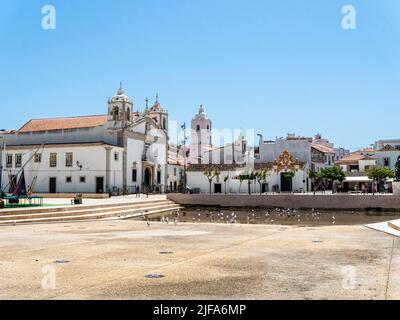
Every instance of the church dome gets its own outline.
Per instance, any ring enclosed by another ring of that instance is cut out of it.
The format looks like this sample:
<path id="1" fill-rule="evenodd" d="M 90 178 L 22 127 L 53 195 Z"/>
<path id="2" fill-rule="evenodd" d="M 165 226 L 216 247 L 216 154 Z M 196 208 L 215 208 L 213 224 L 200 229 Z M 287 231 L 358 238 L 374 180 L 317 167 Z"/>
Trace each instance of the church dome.
<path id="1" fill-rule="evenodd" d="M 206 113 L 203 105 L 200 105 L 199 110 L 195 117 L 197 119 L 208 119 L 208 117 L 207 113 Z"/>
<path id="2" fill-rule="evenodd" d="M 122 81 L 116 95 L 111 98 L 110 97 L 110 102 L 127 102 L 132 103 L 130 99 L 126 94 L 125 96 L 125 92 L 122 86 Z"/>

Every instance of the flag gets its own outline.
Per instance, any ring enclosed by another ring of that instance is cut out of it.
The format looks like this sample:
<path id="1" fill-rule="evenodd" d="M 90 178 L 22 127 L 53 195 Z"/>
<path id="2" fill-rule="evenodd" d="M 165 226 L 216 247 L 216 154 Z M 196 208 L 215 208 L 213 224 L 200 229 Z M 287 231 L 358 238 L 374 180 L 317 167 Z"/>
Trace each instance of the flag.
<path id="1" fill-rule="evenodd" d="M 14 196 L 25 196 L 27 195 L 26 188 L 25 178 L 24 174 L 24 170 L 22 168 L 22 171 L 20 177 L 16 186 L 13 193 Z"/>

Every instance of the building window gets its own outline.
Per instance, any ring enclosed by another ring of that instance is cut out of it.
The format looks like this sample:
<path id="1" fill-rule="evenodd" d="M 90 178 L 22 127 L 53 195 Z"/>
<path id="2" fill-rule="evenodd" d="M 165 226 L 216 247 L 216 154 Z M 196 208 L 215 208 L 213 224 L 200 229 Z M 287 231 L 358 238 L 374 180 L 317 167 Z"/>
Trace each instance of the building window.
<path id="1" fill-rule="evenodd" d="M 42 158 L 42 155 L 40 154 L 35 154 L 34 158 L 34 162 L 36 163 L 40 163 Z"/>
<path id="2" fill-rule="evenodd" d="M 15 157 L 15 167 L 17 168 L 22 166 L 22 154 L 16 154 Z"/>
<path id="3" fill-rule="evenodd" d="M 13 155 L 11 154 L 7 154 L 6 161 L 6 166 L 7 168 L 11 168 L 13 163 Z"/>
<path id="4" fill-rule="evenodd" d="M 50 153 L 50 164 L 49 162 L 50 167 L 56 167 L 57 165 L 57 154 L 55 153 Z"/>
<path id="5" fill-rule="evenodd" d="M 72 152 L 68 152 L 67 154 L 66 152 L 65 165 L 67 167 L 72 167 L 73 163 L 73 154 Z"/>
<path id="6" fill-rule="evenodd" d="M 85 176 L 81 176 L 79 179 L 79 182 L 82 183 L 86 183 L 86 177 Z"/>
<path id="7" fill-rule="evenodd" d="M 137 169 L 132 169 L 132 182 L 137 182 Z"/>
<path id="8" fill-rule="evenodd" d="M 385 158 L 383 160 L 385 168 L 386 167 L 390 167 L 390 158 Z"/>
<path id="9" fill-rule="evenodd" d="M 66 179 L 66 183 L 72 183 L 72 177 L 71 176 L 67 176 Z"/>
<path id="10" fill-rule="evenodd" d="M 174 176 L 178 175 L 177 174 L 177 171 L 175 167 L 174 169 Z"/>
<path id="11" fill-rule="evenodd" d="M 114 154 L 114 161 L 119 161 L 119 154 L 120 153 L 116 152 Z"/>
<path id="12" fill-rule="evenodd" d="M 196 131 L 200 131 L 200 125 L 198 125 L 197 124 Z"/>

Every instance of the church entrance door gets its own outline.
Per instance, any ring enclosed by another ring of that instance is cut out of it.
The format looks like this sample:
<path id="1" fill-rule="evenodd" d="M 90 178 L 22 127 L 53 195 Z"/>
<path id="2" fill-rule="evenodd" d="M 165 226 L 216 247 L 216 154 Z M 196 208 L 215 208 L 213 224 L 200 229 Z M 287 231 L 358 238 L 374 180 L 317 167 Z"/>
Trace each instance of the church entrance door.
<path id="1" fill-rule="evenodd" d="M 144 186 L 150 188 L 151 186 L 151 170 L 148 168 L 146 168 L 144 172 Z"/>
<path id="2" fill-rule="evenodd" d="M 281 174 L 281 192 L 291 192 L 292 190 L 292 176 L 288 173 L 284 172 L 282 173 Z"/>

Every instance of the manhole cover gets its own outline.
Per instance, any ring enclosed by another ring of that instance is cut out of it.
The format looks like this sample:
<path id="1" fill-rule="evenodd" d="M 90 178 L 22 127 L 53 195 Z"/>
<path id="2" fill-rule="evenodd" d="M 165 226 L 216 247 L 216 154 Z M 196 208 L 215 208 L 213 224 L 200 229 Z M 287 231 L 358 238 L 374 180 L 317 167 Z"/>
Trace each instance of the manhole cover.
<path id="1" fill-rule="evenodd" d="M 54 263 L 58 264 L 62 264 L 69 263 L 69 261 L 64 259 L 58 259 L 60 260 L 55 260 Z"/>
<path id="2" fill-rule="evenodd" d="M 160 252 L 159 253 L 159 254 L 166 255 L 172 254 L 175 252 L 171 251 L 162 251 Z"/>
<path id="3" fill-rule="evenodd" d="M 148 274 L 144 276 L 146 277 L 144 278 L 162 278 L 166 276 L 162 274 Z"/>

